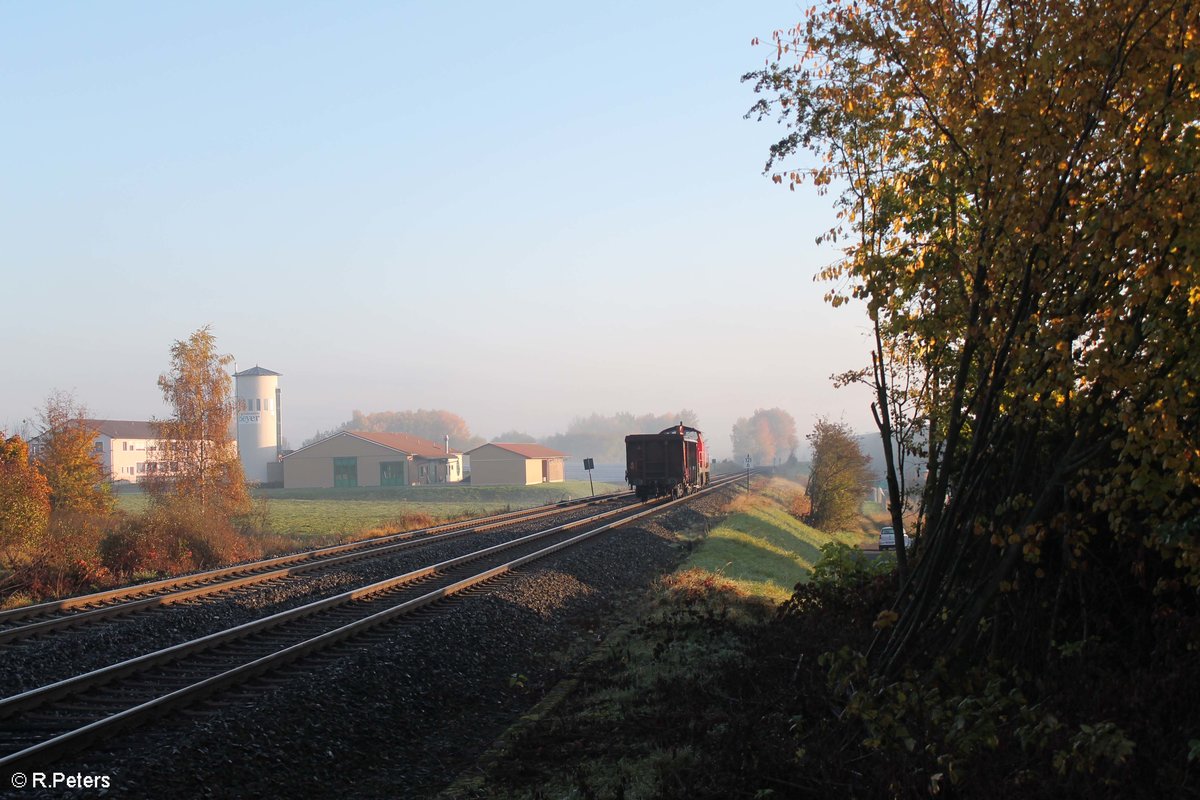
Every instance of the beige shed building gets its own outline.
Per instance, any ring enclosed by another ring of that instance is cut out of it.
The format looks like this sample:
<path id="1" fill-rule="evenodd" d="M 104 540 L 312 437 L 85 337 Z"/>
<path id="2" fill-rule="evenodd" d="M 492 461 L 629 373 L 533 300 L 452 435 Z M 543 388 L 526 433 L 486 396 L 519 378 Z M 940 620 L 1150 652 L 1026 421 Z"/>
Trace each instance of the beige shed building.
<path id="1" fill-rule="evenodd" d="M 334 488 L 423 485 L 460 482 L 463 477 L 462 454 L 431 441 L 407 434 L 343 431 L 284 456 L 282 460 L 284 488 Z"/>
<path id="2" fill-rule="evenodd" d="M 519 443 L 489 443 L 467 452 L 470 460 L 472 485 L 526 485 L 563 481 L 566 454 L 537 444 Z"/>

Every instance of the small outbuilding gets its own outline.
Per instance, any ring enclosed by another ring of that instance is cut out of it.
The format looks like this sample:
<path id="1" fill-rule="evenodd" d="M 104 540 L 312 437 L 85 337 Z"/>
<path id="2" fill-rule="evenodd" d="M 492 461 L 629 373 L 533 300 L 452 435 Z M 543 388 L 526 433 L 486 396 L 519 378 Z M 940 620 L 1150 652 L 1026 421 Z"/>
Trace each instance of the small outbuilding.
<path id="1" fill-rule="evenodd" d="M 471 468 L 471 485 L 529 485 L 550 482 L 562 482 L 564 478 L 566 454 L 541 445 L 528 443 L 503 443 L 493 442 L 478 447 L 468 452 Z"/>
<path id="2" fill-rule="evenodd" d="M 284 488 L 330 488 L 422 485 L 460 482 L 463 477 L 462 454 L 434 442 L 404 433 L 379 433 L 356 431 L 342 431 L 282 457 Z"/>

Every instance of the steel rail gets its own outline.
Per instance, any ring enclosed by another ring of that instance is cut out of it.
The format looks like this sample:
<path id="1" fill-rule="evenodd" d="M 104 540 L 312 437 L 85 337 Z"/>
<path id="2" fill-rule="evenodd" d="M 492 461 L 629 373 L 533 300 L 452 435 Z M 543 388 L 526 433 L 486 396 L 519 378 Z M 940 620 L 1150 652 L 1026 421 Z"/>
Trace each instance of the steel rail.
<path id="1" fill-rule="evenodd" d="M 10 771 L 45 762 L 85 747 L 90 743 L 190 704 L 396 618 L 586 540 L 601 533 L 687 501 L 697 495 L 721 488 L 739 480 L 740 476 L 730 479 L 722 478 L 687 496 L 657 503 L 629 514 L 626 509 L 613 510 L 471 553 L 307 605 L 133 659 L 0 700 L 0 719 L 133 675 L 159 665 L 180 661 L 222 644 L 392 588 L 479 558 L 566 530 L 586 525 L 617 515 L 622 517 L 564 540 L 323 633 L 105 717 L 0 758 L 0 767 Z"/>
<path id="2" fill-rule="evenodd" d="M 585 525 L 627 511 L 623 508 L 603 512 L 588 518 L 574 521 L 449 559 L 290 609 L 124 661 L 0 700 L 0 719 L 100 684 L 195 654 L 219 645 L 370 596 L 429 576 L 507 549 L 511 549 L 574 527 Z"/>
<path id="3" fill-rule="evenodd" d="M 189 575 L 0 612 L 0 623 L 42 616 L 48 613 L 67 611 L 73 612 L 0 629 L 0 644 L 49 632 L 234 589 L 393 553 L 402 550 L 555 515 L 578 506 L 621 499 L 632 492 L 621 492 L 509 512 L 471 520 L 464 520 L 346 544 L 327 547 Z"/>

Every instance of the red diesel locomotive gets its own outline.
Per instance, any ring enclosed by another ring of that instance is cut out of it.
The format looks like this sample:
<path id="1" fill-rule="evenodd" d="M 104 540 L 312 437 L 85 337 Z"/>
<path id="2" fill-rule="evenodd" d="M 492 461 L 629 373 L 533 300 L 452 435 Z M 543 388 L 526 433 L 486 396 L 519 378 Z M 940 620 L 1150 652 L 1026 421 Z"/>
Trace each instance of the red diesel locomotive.
<path id="1" fill-rule="evenodd" d="M 681 423 L 655 434 L 634 434 L 626 437 L 627 462 L 626 481 L 635 491 L 638 498 L 644 501 L 654 497 L 669 495 L 675 499 L 707 485 L 709 478 L 709 462 L 701 432 Z"/>

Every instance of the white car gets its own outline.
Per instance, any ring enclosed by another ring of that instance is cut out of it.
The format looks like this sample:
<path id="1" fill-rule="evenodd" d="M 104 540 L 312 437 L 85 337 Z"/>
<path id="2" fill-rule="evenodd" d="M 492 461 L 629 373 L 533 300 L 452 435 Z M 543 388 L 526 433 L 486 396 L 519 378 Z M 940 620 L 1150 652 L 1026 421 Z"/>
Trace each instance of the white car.
<path id="1" fill-rule="evenodd" d="M 880 551 L 887 550 L 894 550 L 896 546 L 894 528 L 891 526 L 886 526 L 881 529 L 878 548 Z M 909 535 L 904 534 L 904 542 L 906 551 L 910 550 L 913 544 L 913 540 Z"/>

